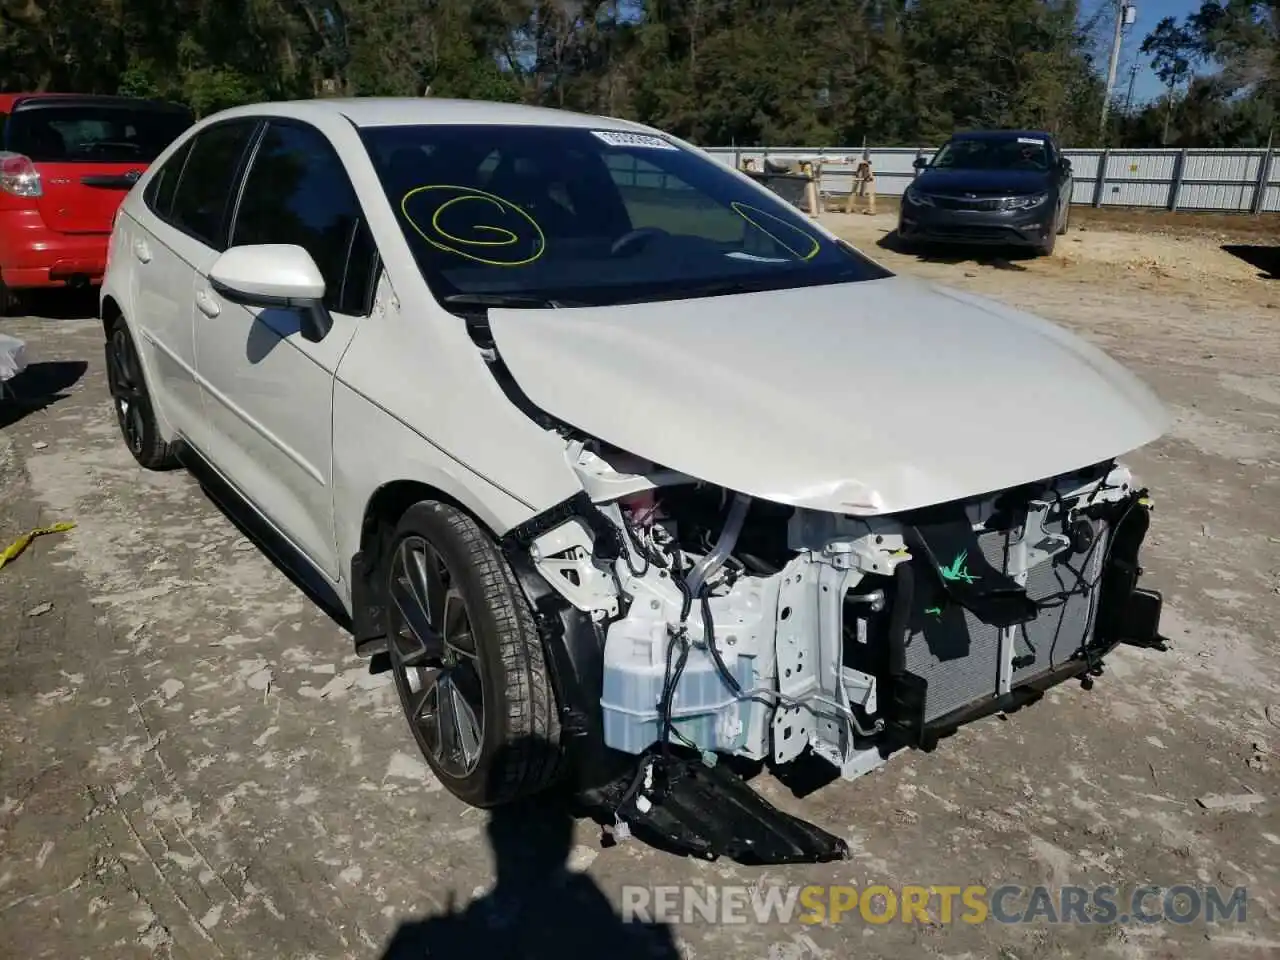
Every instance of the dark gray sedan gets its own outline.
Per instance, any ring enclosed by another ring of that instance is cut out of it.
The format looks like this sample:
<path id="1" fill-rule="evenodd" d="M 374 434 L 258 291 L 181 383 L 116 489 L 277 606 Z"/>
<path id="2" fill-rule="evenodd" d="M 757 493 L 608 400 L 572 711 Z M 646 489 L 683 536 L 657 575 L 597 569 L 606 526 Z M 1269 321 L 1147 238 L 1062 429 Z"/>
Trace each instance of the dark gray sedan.
<path id="1" fill-rule="evenodd" d="M 919 157 L 915 166 L 921 171 L 904 193 L 898 228 L 899 237 L 906 243 L 930 241 L 1033 247 L 1041 256 L 1053 253 L 1057 236 L 1066 233 L 1073 180 L 1070 162 L 1062 155 L 1050 133 L 1000 130 L 956 133 L 929 162 Z"/>

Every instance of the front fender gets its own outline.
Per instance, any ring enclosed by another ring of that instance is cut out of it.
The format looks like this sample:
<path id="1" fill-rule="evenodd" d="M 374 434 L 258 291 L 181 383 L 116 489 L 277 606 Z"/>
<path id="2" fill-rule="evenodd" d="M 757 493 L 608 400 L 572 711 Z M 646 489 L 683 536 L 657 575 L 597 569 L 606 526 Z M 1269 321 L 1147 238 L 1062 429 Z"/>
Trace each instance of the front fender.
<path id="1" fill-rule="evenodd" d="M 391 414 L 341 382 L 335 384 L 333 415 L 333 486 L 336 545 L 340 559 L 342 580 L 349 590 L 351 582 L 350 559 L 361 547 L 362 524 L 366 507 L 380 488 L 398 481 L 413 481 L 436 489 L 474 515 L 487 529 L 498 535 L 532 518 L 536 512 L 531 506 L 470 469 Z"/>

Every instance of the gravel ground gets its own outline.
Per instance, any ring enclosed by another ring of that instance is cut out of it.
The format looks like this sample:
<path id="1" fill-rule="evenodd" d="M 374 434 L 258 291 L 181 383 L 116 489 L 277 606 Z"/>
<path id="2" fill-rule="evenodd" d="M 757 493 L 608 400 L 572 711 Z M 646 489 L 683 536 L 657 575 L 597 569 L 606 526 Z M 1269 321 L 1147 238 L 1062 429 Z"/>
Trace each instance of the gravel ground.
<path id="1" fill-rule="evenodd" d="M 149 474 L 137 469 L 121 442 L 106 397 L 100 329 L 94 320 L 31 317 L 0 320 L 0 330 L 26 339 L 38 374 L 64 395 L 39 411 L 0 415 L 0 546 L 34 526 L 74 520 L 75 530 L 42 538 L 0 574 L 0 955 L 31 957 L 497 957 L 513 944 L 575 933 L 591 947 L 561 948 L 560 955 L 671 955 L 697 958 L 798 958 L 1273 957 L 1280 953 L 1280 671 L 1276 658 L 1280 582 L 1280 281 L 1259 279 L 1207 238 L 1154 238 L 1097 229 L 1070 233 L 1049 262 L 943 252 L 923 258 L 883 248 L 892 217 L 831 216 L 836 228 L 890 266 L 1028 306 L 1085 334 L 1147 378 L 1178 416 L 1171 435 L 1130 459 L 1158 501 L 1146 562 L 1150 581 L 1165 592 L 1170 653 L 1119 650 L 1092 691 L 1063 685 L 1031 709 L 975 723 L 931 753 L 902 755 L 878 773 L 797 798 L 766 774 L 756 784 L 769 799 L 847 837 L 854 856 L 844 863 L 763 870 L 675 859 L 631 843 L 602 848 L 596 828 L 545 812 L 516 823 L 466 808 L 446 794 L 418 758 L 387 678 L 350 655 L 351 640 L 246 540 L 185 473 Z M 615 919 L 624 882 L 655 884 L 1026 884 L 1247 886 L 1245 923 L 1061 924 L 868 923 L 854 915 L 835 925 L 682 923 L 633 930 Z M 1242 810 L 1205 810 L 1198 797 L 1256 794 Z M 518 869 L 539 858 L 568 868 L 556 874 Z M 474 906 L 454 925 L 438 918 Z"/>

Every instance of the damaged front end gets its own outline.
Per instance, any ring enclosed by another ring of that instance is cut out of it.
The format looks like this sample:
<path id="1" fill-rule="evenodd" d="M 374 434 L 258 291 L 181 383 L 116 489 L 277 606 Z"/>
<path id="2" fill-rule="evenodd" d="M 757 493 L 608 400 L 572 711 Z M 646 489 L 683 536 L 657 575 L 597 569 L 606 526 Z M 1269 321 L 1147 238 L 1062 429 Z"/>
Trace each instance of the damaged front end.
<path id="1" fill-rule="evenodd" d="M 1149 520 L 1150 501 L 1125 468 L 1114 461 L 991 495 L 896 515 L 859 517 L 789 506 L 736 494 L 581 437 L 567 441 L 566 454 L 582 482 L 584 493 L 507 534 L 503 545 L 531 594 L 584 794 L 604 821 L 678 852 L 757 863 L 830 860 L 847 854 L 842 840 L 772 807 L 731 770 L 735 758 L 784 766 L 811 752 L 848 780 L 874 769 L 900 747 L 927 748 L 961 724 L 982 715 L 1015 708 L 1073 676 L 1090 682 L 1119 642 L 1159 647 L 1160 595 L 1138 587 L 1139 553 Z"/>

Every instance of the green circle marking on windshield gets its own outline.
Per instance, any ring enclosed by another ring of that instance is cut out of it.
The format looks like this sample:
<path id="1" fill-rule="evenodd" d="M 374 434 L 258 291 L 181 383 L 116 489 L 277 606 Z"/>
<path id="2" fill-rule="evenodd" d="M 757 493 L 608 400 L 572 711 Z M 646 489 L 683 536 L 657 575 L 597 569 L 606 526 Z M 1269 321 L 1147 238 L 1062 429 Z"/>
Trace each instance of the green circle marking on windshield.
<path id="1" fill-rule="evenodd" d="M 812 235 L 781 218 L 756 207 L 735 201 L 729 205 L 740 217 L 772 239 L 780 246 L 801 260 L 809 260 L 818 254 L 821 248 L 819 240 Z M 761 220 L 768 220 L 781 227 L 784 235 L 790 235 L 795 246 L 786 242 L 774 232 L 762 225 Z M 801 252 L 807 247 L 808 252 Z"/>
<path id="2" fill-rule="evenodd" d="M 526 211 L 504 198 L 472 187 L 439 184 L 422 186 L 409 191 L 402 197 L 401 210 L 407 221 L 426 242 L 439 249 L 485 265 L 513 267 L 527 265 L 541 257 L 546 248 L 546 238 L 540 226 Z M 438 200 L 433 209 L 419 211 L 420 216 L 410 212 L 410 202 L 417 200 Z"/>

